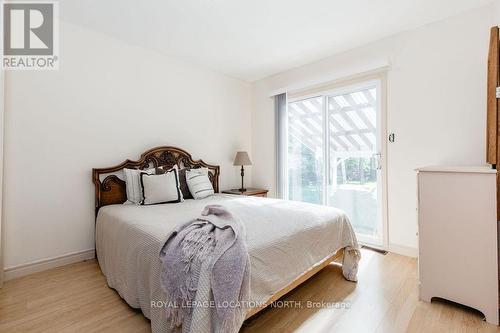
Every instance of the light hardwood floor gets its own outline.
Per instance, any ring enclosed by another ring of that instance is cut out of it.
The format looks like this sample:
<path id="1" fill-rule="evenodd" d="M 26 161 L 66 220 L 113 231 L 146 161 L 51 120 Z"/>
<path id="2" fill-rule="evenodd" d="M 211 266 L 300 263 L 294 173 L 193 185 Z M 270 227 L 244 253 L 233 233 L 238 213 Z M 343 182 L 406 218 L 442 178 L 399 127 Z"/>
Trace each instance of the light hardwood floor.
<path id="1" fill-rule="evenodd" d="M 358 284 L 343 280 L 340 267 L 332 263 L 300 287 L 285 297 L 284 301 L 300 301 L 303 308 L 272 308 L 245 323 L 241 332 L 384 332 L 500 332 L 500 329 L 484 322 L 480 313 L 446 302 L 423 303 L 418 301 L 416 260 L 393 254 L 383 255 L 363 249 Z M 108 288 L 95 260 L 66 266 L 6 282 L 0 293 L 0 332 L 150 332 L 150 324 L 139 311 L 131 309 L 114 291 Z M 344 302 L 350 306 L 344 309 L 326 308 L 307 308 L 307 301 L 322 302 Z M 297 303 L 288 302 L 289 306 Z"/>

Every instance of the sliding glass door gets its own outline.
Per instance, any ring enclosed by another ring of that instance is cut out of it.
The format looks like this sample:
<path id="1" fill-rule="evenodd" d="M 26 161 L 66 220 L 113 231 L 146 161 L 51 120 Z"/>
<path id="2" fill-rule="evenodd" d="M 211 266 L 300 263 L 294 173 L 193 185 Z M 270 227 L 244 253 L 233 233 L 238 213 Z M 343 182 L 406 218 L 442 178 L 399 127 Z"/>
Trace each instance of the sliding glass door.
<path id="1" fill-rule="evenodd" d="M 380 113 L 380 85 L 378 80 L 338 90 L 330 91 L 310 97 L 292 100 L 288 104 L 287 147 L 287 191 L 288 199 L 332 206 L 344 210 L 349 217 L 359 239 L 364 242 L 382 246 L 382 179 Z"/>

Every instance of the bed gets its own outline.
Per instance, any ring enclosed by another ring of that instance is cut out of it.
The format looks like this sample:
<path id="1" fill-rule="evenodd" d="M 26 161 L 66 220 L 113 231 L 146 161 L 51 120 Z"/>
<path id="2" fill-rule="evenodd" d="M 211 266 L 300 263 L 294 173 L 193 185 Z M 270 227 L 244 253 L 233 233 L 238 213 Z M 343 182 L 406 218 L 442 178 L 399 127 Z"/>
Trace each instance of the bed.
<path id="1" fill-rule="evenodd" d="M 93 180 L 95 185 L 96 233 L 96 248 L 98 261 L 109 286 L 117 291 L 132 308 L 140 308 L 145 316 L 150 319 L 153 332 L 164 332 L 169 330 L 162 303 L 165 298 L 159 281 L 160 267 L 159 253 L 170 233 L 177 227 L 198 217 L 202 209 L 209 204 L 222 204 L 241 220 L 245 227 L 251 265 L 250 282 L 251 287 L 250 308 L 247 314 L 249 318 L 299 285 L 331 262 L 337 259 L 344 264 L 344 275 L 354 281 L 359 253 L 356 238 L 347 216 L 340 210 L 330 207 L 258 197 L 245 197 L 219 194 L 219 167 L 192 158 L 188 152 L 174 147 L 158 147 L 145 152 L 138 161 L 128 160 L 114 167 L 93 169 Z M 126 200 L 125 182 L 121 173 L 124 168 L 143 169 L 162 166 L 171 167 L 176 165 L 180 168 L 209 168 L 209 177 L 216 194 L 201 200 L 190 199 L 179 203 L 144 206 L 124 204 Z"/>

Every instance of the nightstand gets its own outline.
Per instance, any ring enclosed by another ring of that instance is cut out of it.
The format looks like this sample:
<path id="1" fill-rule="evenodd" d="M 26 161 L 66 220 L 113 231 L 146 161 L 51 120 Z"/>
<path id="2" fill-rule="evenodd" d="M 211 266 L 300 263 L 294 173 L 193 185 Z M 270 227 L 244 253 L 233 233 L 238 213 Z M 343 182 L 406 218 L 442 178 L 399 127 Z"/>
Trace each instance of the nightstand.
<path id="1" fill-rule="evenodd" d="M 267 197 L 268 190 L 264 189 L 248 188 L 247 188 L 245 192 L 242 192 L 237 189 L 234 189 L 222 191 L 222 193 L 226 194 L 241 195 L 248 196 Z"/>

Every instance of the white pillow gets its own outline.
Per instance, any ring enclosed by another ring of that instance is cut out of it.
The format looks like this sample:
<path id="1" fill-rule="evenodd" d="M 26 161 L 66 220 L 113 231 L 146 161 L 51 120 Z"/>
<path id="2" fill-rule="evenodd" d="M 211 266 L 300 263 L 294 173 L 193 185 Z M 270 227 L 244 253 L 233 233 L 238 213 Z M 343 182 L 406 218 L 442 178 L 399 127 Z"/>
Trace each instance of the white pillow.
<path id="1" fill-rule="evenodd" d="M 148 205 L 166 203 L 173 203 L 180 202 L 183 200 L 179 184 L 178 172 L 177 168 L 172 168 L 164 173 L 157 175 L 152 175 L 145 173 L 140 174 L 143 197 L 142 205 Z"/>
<path id="2" fill-rule="evenodd" d="M 131 169 L 123 169 L 126 184 L 126 188 L 127 200 L 131 203 L 139 205 L 143 199 L 142 194 L 142 190 L 140 182 L 140 173 L 152 174 L 156 173 L 155 172 L 155 168 L 145 170 Z"/>
<path id="3" fill-rule="evenodd" d="M 189 189 L 194 199 L 202 199 L 214 194 L 214 190 L 211 182 L 208 177 L 208 168 L 200 168 L 194 169 L 186 170 L 186 181 Z"/>

